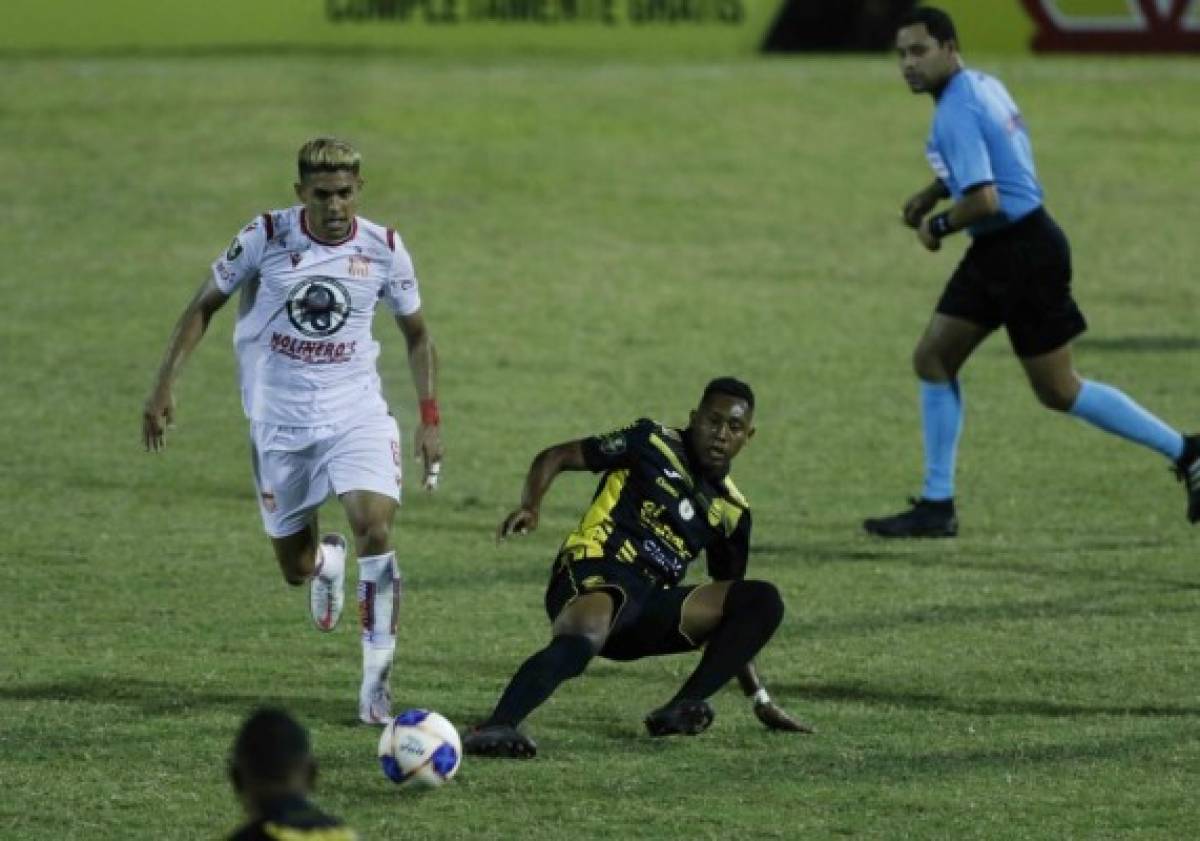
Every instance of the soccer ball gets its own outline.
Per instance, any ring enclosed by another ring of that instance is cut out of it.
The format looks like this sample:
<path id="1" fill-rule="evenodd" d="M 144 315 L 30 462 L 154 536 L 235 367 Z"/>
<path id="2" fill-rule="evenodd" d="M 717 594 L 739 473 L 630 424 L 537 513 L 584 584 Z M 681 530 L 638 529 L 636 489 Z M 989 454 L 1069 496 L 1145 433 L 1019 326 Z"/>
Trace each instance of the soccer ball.
<path id="1" fill-rule="evenodd" d="M 462 755 L 461 741 L 456 729 L 447 719 L 438 713 L 423 709 L 410 709 L 393 718 L 386 726 L 379 740 L 378 756 L 384 774 L 395 784 L 437 787 L 451 779 L 458 770 Z"/>

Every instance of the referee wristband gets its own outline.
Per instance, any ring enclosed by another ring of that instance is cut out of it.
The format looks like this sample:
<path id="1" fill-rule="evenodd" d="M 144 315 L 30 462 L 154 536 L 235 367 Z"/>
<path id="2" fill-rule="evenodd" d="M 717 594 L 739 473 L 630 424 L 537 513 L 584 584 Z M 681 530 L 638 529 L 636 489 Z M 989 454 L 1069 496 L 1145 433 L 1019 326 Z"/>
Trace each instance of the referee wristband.
<path id="1" fill-rule="evenodd" d="M 423 426 L 438 426 L 440 423 L 440 414 L 438 404 L 436 398 L 427 398 L 419 400 L 419 407 L 421 422 Z"/>
<path id="2" fill-rule="evenodd" d="M 951 226 L 949 217 L 950 215 L 949 211 L 945 211 L 930 218 L 929 227 L 930 234 L 937 239 L 941 239 L 950 234 L 956 230 Z"/>

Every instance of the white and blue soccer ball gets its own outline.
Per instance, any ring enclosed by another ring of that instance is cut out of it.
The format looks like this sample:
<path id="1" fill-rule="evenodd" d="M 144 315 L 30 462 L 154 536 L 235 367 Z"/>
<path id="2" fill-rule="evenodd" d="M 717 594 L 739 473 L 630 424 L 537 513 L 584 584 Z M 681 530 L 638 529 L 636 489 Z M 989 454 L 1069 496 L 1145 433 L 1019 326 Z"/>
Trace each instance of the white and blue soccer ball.
<path id="1" fill-rule="evenodd" d="M 462 755 L 461 740 L 455 727 L 442 715 L 426 709 L 409 709 L 396 716 L 387 724 L 379 740 L 378 756 L 384 774 L 395 784 L 431 787 L 440 786 L 453 777 L 460 766 Z"/>

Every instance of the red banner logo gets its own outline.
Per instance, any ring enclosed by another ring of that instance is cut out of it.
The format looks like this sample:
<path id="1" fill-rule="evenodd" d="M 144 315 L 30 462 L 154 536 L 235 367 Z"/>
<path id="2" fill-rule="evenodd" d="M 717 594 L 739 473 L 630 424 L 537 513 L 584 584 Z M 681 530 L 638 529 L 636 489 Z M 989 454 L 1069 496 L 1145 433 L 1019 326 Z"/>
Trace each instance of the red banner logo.
<path id="1" fill-rule="evenodd" d="M 1033 41 L 1035 51 L 1089 52 L 1168 52 L 1179 53 L 1200 52 L 1200 21 L 1192 15 L 1193 7 L 1200 9 L 1200 0 L 1128 0 L 1130 15 L 1126 18 L 1068 16 L 1061 12 L 1057 0 L 1021 0 L 1024 6 L 1037 25 L 1038 30 Z"/>

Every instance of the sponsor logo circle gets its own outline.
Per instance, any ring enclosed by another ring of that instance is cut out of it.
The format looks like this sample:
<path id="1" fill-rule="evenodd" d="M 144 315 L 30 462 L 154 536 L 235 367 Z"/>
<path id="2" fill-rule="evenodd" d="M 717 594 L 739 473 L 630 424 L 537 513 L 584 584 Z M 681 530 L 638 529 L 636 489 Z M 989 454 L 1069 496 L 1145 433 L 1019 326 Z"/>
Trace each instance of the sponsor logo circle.
<path id="1" fill-rule="evenodd" d="M 318 277 L 306 279 L 292 288 L 287 298 L 286 309 L 289 321 L 303 335 L 316 338 L 327 337 L 339 331 L 349 318 L 351 311 L 349 294 L 343 285 L 333 278 Z"/>

